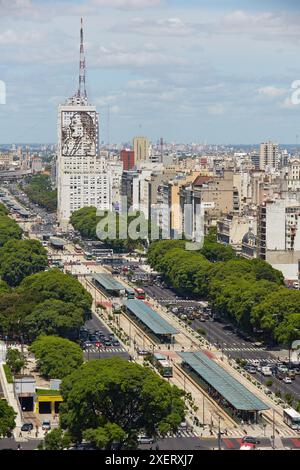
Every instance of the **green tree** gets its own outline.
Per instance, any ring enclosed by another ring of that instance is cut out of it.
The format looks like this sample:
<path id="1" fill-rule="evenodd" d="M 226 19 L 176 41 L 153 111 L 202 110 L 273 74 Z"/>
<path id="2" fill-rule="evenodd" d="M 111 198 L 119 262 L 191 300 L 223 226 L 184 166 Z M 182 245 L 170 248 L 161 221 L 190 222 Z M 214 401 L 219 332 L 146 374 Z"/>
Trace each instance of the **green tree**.
<path id="1" fill-rule="evenodd" d="M 16 349 L 9 348 L 7 351 L 6 359 L 6 363 L 9 367 L 11 371 L 14 375 L 20 373 L 24 366 L 25 366 L 26 362 L 24 357 L 20 351 Z"/>
<path id="2" fill-rule="evenodd" d="M 58 450 L 60 451 L 69 448 L 71 443 L 71 439 L 68 433 L 64 432 L 61 428 L 57 428 L 52 430 L 45 436 L 44 441 L 42 447 L 43 450 Z"/>
<path id="3" fill-rule="evenodd" d="M 22 188 L 27 195 L 31 201 L 43 207 L 49 211 L 54 212 L 57 208 L 57 191 L 52 189 L 50 177 L 48 175 L 40 174 L 28 178 L 22 186 Z"/>
<path id="4" fill-rule="evenodd" d="M 37 360 L 37 365 L 40 372 L 44 377 L 62 379 L 74 371 L 83 363 L 83 354 L 81 348 L 76 344 L 66 339 L 52 336 L 43 336 L 34 341 L 30 347 L 30 351 L 34 354 Z"/>
<path id="5" fill-rule="evenodd" d="M 65 274 L 57 269 L 43 272 L 30 276 L 23 280 L 17 291 L 23 296 L 25 302 L 37 304 L 49 299 L 54 299 L 69 303 L 73 303 L 78 308 L 82 309 L 87 317 L 90 315 L 92 300 L 91 294 L 86 291 L 79 281 L 69 274 Z"/>
<path id="6" fill-rule="evenodd" d="M 30 340 L 35 340 L 39 335 L 46 336 L 57 335 L 72 340 L 76 340 L 78 337 L 79 328 L 84 324 L 84 314 L 83 309 L 77 307 L 72 303 L 68 303 L 60 300 L 50 299 L 39 304 L 33 309 L 32 313 L 25 318 L 24 323 L 24 328 Z"/>
<path id="7" fill-rule="evenodd" d="M 111 449 L 114 444 L 118 444 L 126 441 L 127 435 L 125 431 L 121 427 L 114 423 L 107 423 L 101 427 L 94 429 L 88 429 L 83 432 L 83 437 L 86 441 L 91 442 L 94 448 L 99 450 L 106 449 Z"/>
<path id="8" fill-rule="evenodd" d="M 0 215 L 0 248 L 10 240 L 15 239 L 21 239 L 22 235 L 22 230 L 16 222 L 8 217 L 8 216 L 1 212 Z"/>
<path id="9" fill-rule="evenodd" d="M 61 390 L 64 401 L 60 408 L 60 416 L 61 428 L 69 430 L 73 440 L 79 442 L 88 435 L 97 446 L 111 448 L 112 440 L 117 441 L 119 448 L 134 448 L 137 444 L 137 435 L 141 432 L 145 432 L 151 436 L 164 435 L 168 432 L 177 430 L 185 415 L 185 405 L 182 399 L 183 393 L 176 387 L 169 384 L 148 368 L 124 360 L 118 357 L 108 359 L 96 360 L 84 364 L 77 370 L 63 380 Z"/>
<path id="10" fill-rule="evenodd" d="M 0 400 L 0 438 L 10 437 L 14 428 L 15 428 L 15 422 L 16 414 L 11 406 L 9 405 L 8 404 L 6 400 Z"/>
<path id="11" fill-rule="evenodd" d="M 25 277 L 43 270 L 48 266 L 47 252 L 37 240 L 9 240 L 0 250 L 0 270 L 3 280 L 7 282 L 11 286 L 17 286 Z"/>

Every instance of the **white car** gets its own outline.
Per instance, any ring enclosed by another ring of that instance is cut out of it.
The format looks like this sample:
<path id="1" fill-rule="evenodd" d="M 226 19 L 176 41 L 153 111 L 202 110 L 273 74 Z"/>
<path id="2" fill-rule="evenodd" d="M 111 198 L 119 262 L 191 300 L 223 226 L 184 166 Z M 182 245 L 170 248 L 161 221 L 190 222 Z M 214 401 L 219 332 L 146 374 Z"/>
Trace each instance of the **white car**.
<path id="1" fill-rule="evenodd" d="M 291 378 L 289 377 L 285 377 L 283 380 L 283 382 L 287 384 L 291 384 L 292 382 Z"/>
<path id="2" fill-rule="evenodd" d="M 137 440 L 139 444 L 153 444 L 154 440 L 153 438 L 147 436 L 141 435 L 139 435 Z"/>

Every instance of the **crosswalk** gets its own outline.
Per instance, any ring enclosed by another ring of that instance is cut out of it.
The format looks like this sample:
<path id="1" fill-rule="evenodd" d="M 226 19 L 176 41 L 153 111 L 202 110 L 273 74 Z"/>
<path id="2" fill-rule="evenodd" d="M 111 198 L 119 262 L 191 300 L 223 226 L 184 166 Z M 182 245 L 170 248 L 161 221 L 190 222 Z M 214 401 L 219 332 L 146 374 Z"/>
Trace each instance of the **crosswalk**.
<path id="1" fill-rule="evenodd" d="M 165 438 L 165 439 L 169 438 L 184 437 L 198 437 L 198 436 L 193 430 L 187 429 L 189 430 L 180 430 L 176 433 L 168 433 Z"/>
<path id="2" fill-rule="evenodd" d="M 248 363 L 255 364 L 255 363 L 257 360 L 262 361 L 262 359 L 261 358 L 255 359 L 248 358 L 246 359 Z M 278 361 L 274 358 L 275 359 L 269 358 L 268 358 L 265 360 L 269 363 L 267 364 L 276 364 Z"/>
<path id="3" fill-rule="evenodd" d="M 86 354 L 91 353 L 99 353 L 104 352 L 102 353 L 109 352 L 126 352 L 126 350 L 125 348 L 115 347 L 99 348 L 95 347 L 91 347 L 89 348 L 84 350 L 84 351 Z"/>
<path id="4" fill-rule="evenodd" d="M 262 351 L 257 348 L 251 347 L 238 348 L 236 347 L 232 347 L 228 348 L 223 348 L 223 351 L 226 352 L 226 351 L 231 352 L 255 352 Z"/>

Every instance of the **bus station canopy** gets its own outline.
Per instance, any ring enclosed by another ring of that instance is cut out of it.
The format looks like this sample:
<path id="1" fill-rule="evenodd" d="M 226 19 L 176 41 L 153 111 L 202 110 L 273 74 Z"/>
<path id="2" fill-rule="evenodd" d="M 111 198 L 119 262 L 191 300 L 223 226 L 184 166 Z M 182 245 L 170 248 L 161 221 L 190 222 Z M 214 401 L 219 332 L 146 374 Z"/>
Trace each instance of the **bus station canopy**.
<path id="1" fill-rule="evenodd" d="M 236 379 L 231 376 L 228 372 L 211 359 L 201 352 L 192 353 L 186 352 L 188 353 L 178 353 L 182 360 L 192 368 L 194 372 L 198 375 L 232 405 L 236 410 L 243 411 L 260 411 L 270 409 L 267 405 L 258 398 Z"/>
<path id="2" fill-rule="evenodd" d="M 140 300 L 127 300 L 123 302 L 125 306 L 128 311 L 135 316 L 145 325 L 156 335 L 170 335 L 177 334 L 179 330 L 177 330 L 165 320 L 155 311 L 149 306 L 144 302 Z"/>
<path id="3" fill-rule="evenodd" d="M 102 274 L 97 274 L 93 275 L 93 280 L 101 286 L 108 292 L 116 292 L 125 291 L 125 286 L 116 280 L 114 278 L 112 275 L 105 273 L 100 273 Z"/>
<path id="4" fill-rule="evenodd" d="M 51 245 L 55 246 L 53 247 L 63 248 L 65 244 L 65 242 L 64 241 L 57 238 L 51 238 L 50 241 Z"/>

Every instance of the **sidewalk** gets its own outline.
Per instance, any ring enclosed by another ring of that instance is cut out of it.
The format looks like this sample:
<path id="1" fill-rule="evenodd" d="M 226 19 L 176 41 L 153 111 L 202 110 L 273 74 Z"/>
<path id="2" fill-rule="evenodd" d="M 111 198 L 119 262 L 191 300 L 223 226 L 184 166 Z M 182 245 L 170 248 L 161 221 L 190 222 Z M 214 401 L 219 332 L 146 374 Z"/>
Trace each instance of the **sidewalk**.
<path id="1" fill-rule="evenodd" d="M 6 379 L 5 373 L 3 367 L 3 363 L 1 363 L 0 366 L 0 379 L 5 399 L 6 399 L 9 405 L 13 408 L 17 415 L 16 416 L 16 426 L 13 432 L 16 441 L 20 440 L 19 436 L 22 423 L 21 411 L 17 401 L 14 395 L 13 386 L 13 384 L 9 384 Z"/>

